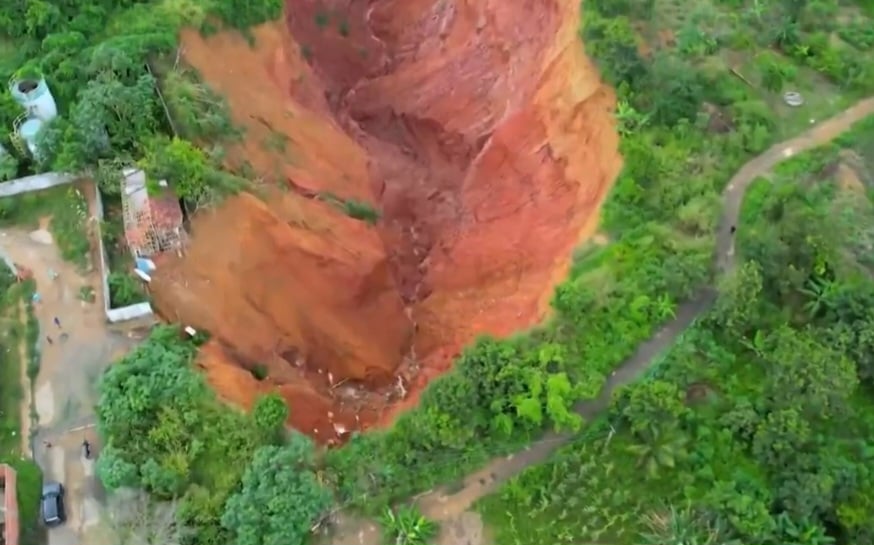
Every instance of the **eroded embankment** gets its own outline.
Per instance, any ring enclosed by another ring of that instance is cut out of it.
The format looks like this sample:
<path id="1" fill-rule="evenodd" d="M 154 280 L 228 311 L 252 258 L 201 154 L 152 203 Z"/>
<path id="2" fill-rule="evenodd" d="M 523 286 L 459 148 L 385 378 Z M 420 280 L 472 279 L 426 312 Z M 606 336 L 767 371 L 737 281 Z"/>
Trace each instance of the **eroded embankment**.
<path id="1" fill-rule="evenodd" d="M 246 143 L 230 155 L 237 164 L 247 161 L 261 177 L 290 189 L 259 200 L 245 194 L 196 219 L 187 257 L 163 264 L 154 281 L 156 303 L 164 315 L 210 330 L 218 342 L 203 354 L 202 364 L 221 393 L 246 406 L 260 390 L 283 385 L 295 425 L 324 439 L 333 433 L 327 415 L 348 428 L 361 426 L 415 401 L 417 392 L 433 377 L 446 370 L 462 346 L 481 333 L 505 335 L 541 320 L 555 283 L 566 274 L 572 249 L 595 225 L 598 208 L 618 170 L 617 139 L 611 117 L 612 95 L 600 82 L 577 37 L 579 0 L 496 1 L 486 0 L 290 1 L 285 25 L 268 25 L 255 30 L 255 47 L 229 32 L 205 39 L 194 33 L 184 34 L 184 56 L 216 90 L 228 98 L 235 121 L 246 128 Z M 376 228 L 353 219 L 316 197 L 325 194 L 374 204 L 383 214 Z M 268 377 L 261 382 L 238 366 L 257 368 Z M 375 394 L 349 387 L 365 379 Z"/>

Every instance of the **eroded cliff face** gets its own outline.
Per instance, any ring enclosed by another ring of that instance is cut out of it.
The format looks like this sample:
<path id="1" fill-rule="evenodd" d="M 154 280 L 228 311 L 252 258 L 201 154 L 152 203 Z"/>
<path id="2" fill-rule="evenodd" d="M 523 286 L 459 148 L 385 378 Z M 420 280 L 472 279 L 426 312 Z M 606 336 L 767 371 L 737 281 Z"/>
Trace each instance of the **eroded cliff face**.
<path id="1" fill-rule="evenodd" d="M 245 406 L 263 388 L 283 387 L 293 415 L 302 410 L 331 414 L 321 425 L 311 418 L 294 422 L 305 432 L 330 428 L 329 420 L 343 420 L 342 428 L 366 426 L 414 402 L 423 385 L 450 366 L 452 358 L 479 333 L 506 335 L 542 320 L 555 284 L 566 274 L 573 247 L 594 229 L 598 208 L 620 166 L 611 112 L 613 98 L 584 54 L 578 38 L 579 0 L 295 0 L 288 2 L 286 24 L 256 28 L 254 48 L 237 36 L 225 34 L 205 39 L 193 33 L 184 36 L 185 57 L 217 91 L 228 97 L 235 120 L 246 128 L 246 144 L 232 153 L 232 162 L 248 162 L 263 178 L 290 189 L 261 201 L 241 195 L 197 220 L 187 256 L 161 267 L 153 282 L 161 313 L 213 331 L 223 355 L 201 358 L 217 390 Z M 324 192 L 375 204 L 383 216 L 374 229 L 312 196 Z M 231 367 L 267 364 L 270 374 L 264 383 Z M 349 388 L 367 378 L 367 388 Z M 279 140 L 285 148 L 265 144 Z"/>

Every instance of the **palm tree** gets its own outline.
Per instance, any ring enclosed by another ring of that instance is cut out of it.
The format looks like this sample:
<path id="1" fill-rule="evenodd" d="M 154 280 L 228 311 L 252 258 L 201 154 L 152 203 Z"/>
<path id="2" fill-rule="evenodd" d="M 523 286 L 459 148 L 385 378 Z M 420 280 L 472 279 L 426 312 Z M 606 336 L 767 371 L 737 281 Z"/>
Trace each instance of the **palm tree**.
<path id="1" fill-rule="evenodd" d="M 655 312 L 658 318 L 662 320 L 675 317 L 675 310 L 676 306 L 669 295 L 666 293 L 662 293 L 657 299 L 655 305 Z"/>
<path id="2" fill-rule="evenodd" d="M 617 110 L 615 116 L 618 122 L 620 134 L 627 136 L 633 131 L 641 128 L 647 124 L 649 120 L 649 114 L 642 114 L 639 112 L 625 100 L 620 100 L 617 106 Z"/>
<path id="3" fill-rule="evenodd" d="M 672 505 L 666 512 L 652 512 L 643 517 L 647 531 L 641 533 L 642 545 L 742 545 L 736 540 L 729 540 L 725 537 L 725 533 L 719 525 L 711 523 L 693 509 L 688 503 L 684 509 L 678 509 Z"/>
<path id="4" fill-rule="evenodd" d="M 806 520 L 798 522 L 794 521 L 786 512 L 782 512 L 776 518 L 778 534 L 782 536 L 778 542 L 781 545 L 834 545 L 835 539 L 825 533 L 825 529 L 820 525 Z"/>
<path id="5" fill-rule="evenodd" d="M 651 426 L 643 435 L 644 442 L 626 447 L 628 452 L 637 456 L 637 466 L 644 468 L 648 477 L 652 478 L 656 477 L 660 468 L 664 467 L 671 468 L 675 467 L 677 459 L 684 459 L 688 452 L 686 448 L 689 439 L 674 428 L 670 428 L 664 433 L 655 426 Z"/>
<path id="6" fill-rule="evenodd" d="M 815 277 L 807 281 L 806 287 L 799 290 L 799 291 L 811 298 L 804 306 L 810 318 L 814 318 L 825 312 L 833 308 L 833 302 L 841 286 L 836 282 L 819 277 Z"/>
<path id="7" fill-rule="evenodd" d="M 437 535 L 439 528 L 437 524 L 423 516 L 414 506 L 404 506 L 395 511 L 388 507 L 380 518 L 380 523 L 382 524 L 387 545 L 428 545 L 428 541 Z"/>

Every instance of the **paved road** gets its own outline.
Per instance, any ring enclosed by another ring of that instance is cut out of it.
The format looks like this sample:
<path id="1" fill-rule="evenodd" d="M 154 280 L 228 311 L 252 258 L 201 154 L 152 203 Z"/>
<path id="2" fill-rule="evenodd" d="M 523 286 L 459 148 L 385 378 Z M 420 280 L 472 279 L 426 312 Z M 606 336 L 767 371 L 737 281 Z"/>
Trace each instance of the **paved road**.
<path id="1" fill-rule="evenodd" d="M 830 142 L 848 130 L 854 123 L 874 114 L 874 97 L 861 101 L 832 118 L 818 124 L 798 137 L 785 141 L 770 148 L 741 167 L 729 182 L 722 196 L 723 205 L 714 258 L 717 270 L 724 273 L 735 268 L 734 238 L 730 233 L 729 226 L 737 224 L 744 195 L 753 180 L 771 170 L 779 163 L 797 154 Z M 472 506 L 475 501 L 494 492 L 504 483 L 530 466 L 544 462 L 557 449 L 571 439 L 571 435 L 550 433 L 521 452 L 494 460 L 484 468 L 464 478 L 461 490 L 451 494 L 441 489 L 420 497 L 418 501 L 423 514 L 434 520 L 443 521 L 455 520 Z M 639 378 L 676 340 L 692 323 L 699 316 L 710 308 L 715 300 L 716 294 L 712 288 L 706 288 L 693 298 L 679 307 L 673 320 L 665 325 L 649 340 L 639 346 L 636 352 L 611 375 L 598 399 L 579 403 L 574 408 L 587 422 L 607 408 L 615 390 Z"/>
<path id="2" fill-rule="evenodd" d="M 46 478 L 62 482 L 67 490 L 68 523 L 49 531 L 49 545 L 115 545 L 101 520 L 103 494 L 93 470 L 93 461 L 81 457 L 81 442 L 86 437 L 96 445 L 96 434 L 92 428 L 81 428 L 93 424 L 97 377 L 109 363 L 129 349 L 134 341 L 121 334 L 107 330 L 103 313 L 97 274 L 81 276 L 71 264 L 63 262 L 45 230 L 33 233 L 12 229 L 0 231 L 0 254 L 33 271 L 41 301 L 34 308 L 40 324 L 41 367 L 35 386 L 34 404 L 39 416 L 38 432 L 32 445 L 26 445 L 25 451 L 32 450 L 34 459 L 42 468 Z M 95 303 L 87 303 L 80 300 L 80 287 L 90 284 L 99 296 Z M 22 408 L 22 414 L 29 414 L 29 395 Z M 54 280 L 49 277 L 50 269 L 60 275 Z M 60 318 L 61 328 L 53 323 L 54 316 Z M 23 437 L 29 437 L 28 430 L 23 428 Z M 48 449 L 44 440 L 52 445 Z"/>

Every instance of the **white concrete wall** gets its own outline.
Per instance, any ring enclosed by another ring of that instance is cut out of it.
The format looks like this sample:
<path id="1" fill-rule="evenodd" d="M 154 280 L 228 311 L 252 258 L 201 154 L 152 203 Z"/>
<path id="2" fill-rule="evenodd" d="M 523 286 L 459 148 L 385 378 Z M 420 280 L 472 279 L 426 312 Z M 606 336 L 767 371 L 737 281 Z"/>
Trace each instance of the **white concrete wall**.
<path id="1" fill-rule="evenodd" d="M 111 302 L 108 281 L 108 277 L 110 272 L 108 266 L 108 258 L 102 237 L 101 226 L 104 216 L 104 208 L 101 194 L 96 184 L 94 184 L 96 209 L 96 215 L 99 221 L 97 230 L 98 246 L 101 269 L 102 286 L 105 316 L 110 323 L 119 323 L 124 321 L 136 319 L 151 315 L 153 311 L 148 301 L 114 309 L 110 307 Z"/>
<path id="2" fill-rule="evenodd" d="M 13 196 L 17 194 L 48 189 L 60 185 L 69 184 L 77 179 L 72 175 L 60 173 L 44 173 L 0 183 L 0 198 Z"/>
<path id="3" fill-rule="evenodd" d="M 142 318 L 153 314 L 153 310 L 149 302 L 143 302 L 115 309 L 106 309 L 106 314 L 107 318 L 110 323 L 117 323 Z"/>
<path id="4" fill-rule="evenodd" d="M 110 299 L 108 281 L 109 274 L 107 253 L 102 240 L 101 225 L 104 215 L 104 210 L 102 198 L 96 184 L 94 184 L 96 209 L 96 216 L 98 220 L 96 232 L 97 236 L 104 310 L 107 320 L 111 323 L 118 323 L 148 316 L 154 313 L 148 301 L 115 309 L 110 308 Z M 13 196 L 22 193 L 44 190 L 57 186 L 71 183 L 76 180 L 76 176 L 60 173 L 45 173 L 0 183 L 0 198 Z"/>

